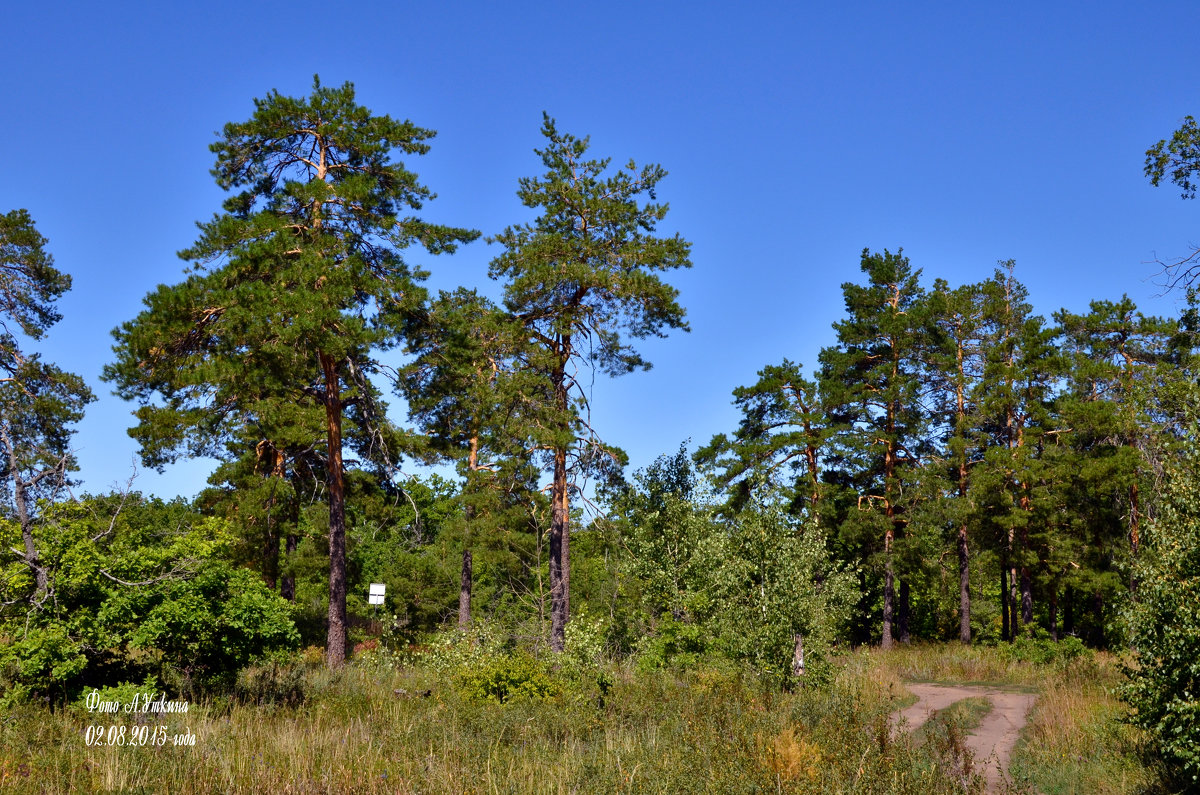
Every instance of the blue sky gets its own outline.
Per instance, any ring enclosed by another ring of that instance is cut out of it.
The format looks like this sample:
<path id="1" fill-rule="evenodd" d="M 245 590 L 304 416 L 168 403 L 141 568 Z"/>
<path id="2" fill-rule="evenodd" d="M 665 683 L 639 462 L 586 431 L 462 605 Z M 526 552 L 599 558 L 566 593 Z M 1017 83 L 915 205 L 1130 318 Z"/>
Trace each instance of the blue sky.
<path id="1" fill-rule="evenodd" d="M 959 283 L 986 278 L 998 260 L 1013 258 L 1039 312 L 1086 309 L 1089 300 L 1130 295 L 1147 314 L 1176 314 L 1182 295 L 1161 293 L 1151 260 L 1184 253 L 1199 238 L 1200 203 L 1182 201 L 1174 187 L 1151 188 L 1142 173 L 1143 151 L 1200 109 L 1200 65 L 1193 53 L 1200 3 L 758 3 L 747 9 L 712 3 L 211 3 L 149 5 L 114 3 L 9 4 L 0 59 L 5 161 L 0 210 L 27 207 L 75 288 L 60 304 L 65 317 L 41 347 L 45 357 L 86 377 L 99 396 L 75 437 L 86 490 L 99 491 L 127 480 L 137 453 L 126 434 L 132 411 L 97 376 L 112 356 L 110 330 L 136 315 L 148 290 L 181 279 L 183 264 L 173 253 L 192 243 L 196 224 L 220 208 L 208 146 L 225 122 L 246 120 L 268 90 L 305 95 L 316 72 L 327 85 L 353 80 L 363 105 L 438 131 L 431 154 L 405 162 L 439 195 L 424 217 L 491 233 L 530 217 L 515 197 L 518 177 L 536 175 L 541 111 L 548 111 L 565 131 L 591 136 L 593 155 L 660 163 L 670 172 L 658 195 L 672 206 L 663 228 L 693 242 L 693 270 L 673 276 L 694 331 L 644 345 L 654 370 L 596 382 L 593 418 L 598 429 L 641 467 L 689 437 L 696 445 L 737 423 L 729 392 L 785 356 L 811 366 L 842 311 L 840 283 L 857 279 L 861 249 L 902 248 L 924 275 Z M 480 241 L 449 257 L 425 258 L 433 287 L 485 286 L 487 262 L 499 252 Z M 212 464 L 194 461 L 137 476 L 136 489 L 167 497 L 201 490 Z"/>

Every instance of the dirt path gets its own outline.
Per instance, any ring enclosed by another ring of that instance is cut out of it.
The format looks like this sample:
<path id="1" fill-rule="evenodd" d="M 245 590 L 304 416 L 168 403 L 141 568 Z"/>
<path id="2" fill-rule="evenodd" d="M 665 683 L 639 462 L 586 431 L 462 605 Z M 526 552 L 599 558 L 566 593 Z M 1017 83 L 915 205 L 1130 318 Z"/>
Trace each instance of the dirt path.
<path id="1" fill-rule="evenodd" d="M 985 697 L 992 701 L 993 708 L 983 719 L 981 723 L 967 738 L 966 744 L 973 751 L 977 771 L 981 769 L 986 777 L 988 792 L 998 792 L 1020 732 L 1025 725 L 1028 712 L 1036 699 L 1036 695 L 984 687 L 953 686 L 911 683 L 905 686 L 919 699 L 916 704 L 892 714 L 893 730 L 913 731 L 926 722 L 934 712 L 945 708 L 962 699 L 973 697 Z"/>

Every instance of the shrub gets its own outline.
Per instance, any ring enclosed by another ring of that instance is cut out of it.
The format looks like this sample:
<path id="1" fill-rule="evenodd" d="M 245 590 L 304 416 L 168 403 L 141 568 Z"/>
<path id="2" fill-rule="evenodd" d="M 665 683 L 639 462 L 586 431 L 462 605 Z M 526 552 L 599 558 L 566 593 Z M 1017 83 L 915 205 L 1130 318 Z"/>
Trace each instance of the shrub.
<path id="1" fill-rule="evenodd" d="M 456 676 L 456 683 L 465 694 L 473 698 L 498 701 L 502 703 L 518 698 L 541 699 L 562 695 L 562 686 L 554 680 L 546 666 L 528 655 L 520 654 L 487 660 L 472 668 L 465 669 Z"/>
<path id="2" fill-rule="evenodd" d="M 1145 529 L 1143 546 L 1133 568 L 1138 589 L 1127 610 L 1134 663 L 1126 669 L 1130 680 L 1121 693 L 1132 708 L 1130 720 L 1151 733 L 1165 762 L 1174 774 L 1194 788 L 1200 780 L 1200 648 L 1200 479 L 1200 453 L 1193 451 L 1184 464 L 1168 474 L 1160 516 Z"/>
<path id="3" fill-rule="evenodd" d="M 636 650 L 636 665 L 639 670 L 648 671 L 669 667 L 681 670 L 686 670 L 694 667 L 702 661 L 709 650 L 710 637 L 706 629 L 700 626 L 679 621 L 669 616 L 662 617 L 655 634 L 644 637 L 638 644 Z"/>

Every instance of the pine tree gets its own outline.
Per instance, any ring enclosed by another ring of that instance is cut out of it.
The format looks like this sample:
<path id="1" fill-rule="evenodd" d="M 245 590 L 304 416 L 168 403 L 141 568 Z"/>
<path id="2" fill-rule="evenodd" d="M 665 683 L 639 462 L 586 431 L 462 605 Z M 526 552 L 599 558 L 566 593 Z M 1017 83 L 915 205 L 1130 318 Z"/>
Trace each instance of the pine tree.
<path id="1" fill-rule="evenodd" d="M 748 503 L 755 491 L 762 489 L 786 494 L 794 510 L 806 512 L 811 520 L 816 521 L 824 488 L 821 478 L 822 458 L 832 432 L 817 384 L 803 376 L 801 366 L 786 359 L 780 364 L 768 366 L 759 371 L 759 380 L 753 385 L 734 389 L 734 404 L 742 411 L 742 418 L 732 438 L 720 433 L 696 454 L 696 460 L 717 471 L 716 484 L 719 489 L 733 489 L 727 508 L 735 512 Z"/>
<path id="2" fill-rule="evenodd" d="M 988 332 L 986 313 L 987 284 L 971 284 L 952 289 L 941 279 L 935 283 L 932 305 L 932 320 L 939 332 L 931 349 L 930 376 L 933 387 L 933 421 L 938 433 L 943 464 L 941 475 L 946 480 L 943 501 L 953 504 L 953 510 L 946 512 L 954 519 L 959 575 L 959 638 L 965 644 L 971 640 L 970 561 L 969 529 L 973 519 L 969 496 L 972 472 L 983 456 L 986 444 L 980 426 L 979 400 L 982 387 Z"/>
<path id="3" fill-rule="evenodd" d="M 1054 329 L 1047 327 L 1043 318 L 1032 314 L 1027 290 L 1014 276 L 1015 263 L 1009 261 L 996 271 L 989 287 L 987 316 L 990 329 L 980 403 L 987 448 L 977 476 L 978 503 L 987 524 L 994 529 L 1001 559 L 1001 595 L 1004 636 L 1015 637 L 1021 622 L 1028 624 L 1033 621 L 1032 580 L 1039 563 L 1032 532 L 1045 532 L 1047 523 L 1038 521 L 1035 512 L 1047 513 L 1052 505 L 1047 492 L 1055 479 L 1044 455 L 1047 438 L 1053 443 L 1062 429 L 1056 425 L 1053 409 L 1056 385 L 1062 371 L 1057 347 L 1053 343 Z"/>
<path id="4" fill-rule="evenodd" d="M 218 158 L 213 173 L 222 189 L 236 192 L 224 202 L 224 211 L 200 226 L 200 239 L 180 256 L 193 264 L 192 274 L 182 284 L 161 287 L 146 298 L 147 310 L 115 332 L 118 360 L 104 372 L 124 398 L 139 400 L 139 426 L 132 431 L 150 462 L 161 465 L 183 450 L 223 457 L 225 443 L 246 428 L 280 415 L 281 404 L 318 410 L 323 418 L 326 484 L 329 506 L 330 592 L 327 661 L 334 668 L 344 661 L 346 640 L 345 498 L 343 440 L 349 435 L 376 458 L 394 457 L 399 436 L 389 424 L 369 377 L 376 369 L 373 353 L 396 346 L 408 315 L 424 296 L 417 283 L 424 274 L 404 260 L 401 252 L 419 242 L 430 253 L 448 252 L 477 233 L 428 223 L 407 214 L 434 196 L 392 155 L 426 153 L 433 132 L 371 112 L 356 102 L 352 84 L 326 89 L 316 79 L 310 97 L 293 99 L 274 92 L 257 102 L 250 121 L 228 124 L 212 149 Z M 274 447 L 287 423 L 270 423 L 261 436 Z"/>
<path id="5" fill-rule="evenodd" d="M 665 335 L 664 328 L 687 329 L 677 291 L 656 274 L 689 265 L 689 245 L 681 236 L 655 236 L 656 225 L 665 217 L 668 205 L 655 203 L 657 185 L 667 172 L 656 164 L 638 169 L 632 161 L 623 169 L 605 177 L 610 160 L 584 160 L 589 141 L 559 132 L 553 120 L 544 114 L 542 133 L 548 142 L 538 153 L 547 172 L 543 176 L 521 179 L 518 195 L 525 206 L 541 210 L 534 222 L 509 227 L 493 239 L 506 250 L 491 263 L 490 276 L 505 281 L 504 306 L 523 330 L 529 345 L 525 366 L 540 375 L 550 396 L 549 414 L 535 441 L 549 460 L 552 508 L 550 534 L 551 648 L 562 651 L 569 612 L 569 524 L 572 475 L 623 457 L 602 446 L 591 425 L 588 408 L 588 379 L 579 368 L 596 367 L 612 376 L 650 367 L 624 335 L 637 339 Z"/>
<path id="6" fill-rule="evenodd" d="M 69 443 L 74 431 L 70 426 L 82 418 L 84 405 L 95 399 L 83 379 L 42 360 L 39 354 L 27 351 L 21 341 L 35 342 L 42 339 L 49 327 L 61 319 L 54 302 L 72 286 L 70 276 L 57 270 L 46 247 L 48 241 L 37 230 L 27 210 L 15 210 L 0 216 L 0 500 L 10 501 L 22 534 L 22 550 L 12 549 L 32 574 L 35 589 L 29 600 L 38 609 L 53 595 L 53 584 L 34 535 L 39 499 L 52 499 L 67 483 L 67 473 L 76 467 Z"/>
<path id="7" fill-rule="evenodd" d="M 523 521 L 514 494 L 536 488 L 536 475 L 527 464 L 526 447 L 549 400 L 542 392 L 545 384 L 521 364 L 524 349 L 523 328 L 476 291 L 461 289 L 439 295 L 410 333 L 410 351 L 417 356 L 403 372 L 402 386 L 412 416 L 428 435 L 432 452 L 456 463 L 464 481 L 462 492 L 464 519 L 459 605 L 459 626 L 465 630 L 470 624 L 474 570 L 473 547 L 490 530 Z"/>
<path id="8" fill-rule="evenodd" d="M 901 252 L 874 254 L 864 249 L 860 263 L 866 284 L 843 284 L 847 318 L 834 324 L 838 345 L 821 350 L 821 389 L 828 397 L 832 422 L 837 429 L 834 439 L 835 460 L 850 473 L 858 493 L 857 519 L 881 539 L 884 574 L 882 647 L 892 647 L 897 622 L 902 630 L 907 617 L 903 586 L 898 613 L 894 545 L 908 524 L 907 503 L 914 491 L 905 487 L 917 477 L 917 468 L 930 449 L 922 402 L 930 333 L 924 290 L 919 286 L 919 273 Z"/>
<path id="9" fill-rule="evenodd" d="M 1101 447 L 1115 463 L 1106 480 L 1118 487 L 1127 506 L 1128 540 L 1130 552 L 1136 554 L 1140 541 L 1140 529 L 1144 516 L 1140 474 L 1144 466 L 1143 454 L 1154 427 L 1154 397 L 1156 386 L 1180 371 L 1179 351 L 1172 345 L 1178 327 L 1162 318 L 1143 316 L 1126 295 L 1118 302 L 1092 301 L 1087 315 L 1078 315 L 1062 310 L 1054 316 L 1062 330 L 1064 347 L 1073 360 L 1070 375 L 1070 395 L 1072 438 L 1088 448 Z"/>

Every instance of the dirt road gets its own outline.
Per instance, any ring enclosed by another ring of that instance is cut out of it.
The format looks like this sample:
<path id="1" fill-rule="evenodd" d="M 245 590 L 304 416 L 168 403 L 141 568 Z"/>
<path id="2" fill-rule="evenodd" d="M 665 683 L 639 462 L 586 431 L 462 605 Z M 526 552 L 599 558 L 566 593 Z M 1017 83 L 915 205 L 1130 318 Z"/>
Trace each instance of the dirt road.
<path id="1" fill-rule="evenodd" d="M 891 715 L 893 730 L 913 731 L 926 722 L 934 712 L 945 708 L 962 699 L 973 697 L 985 697 L 991 700 L 993 707 L 980 724 L 967 738 L 967 744 L 973 752 L 977 770 L 983 770 L 987 782 L 988 792 L 998 792 L 1007 770 L 1013 749 L 1026 722 L 1028 712 L 1036 699 L 1036 695 L 984 687 L 956 686 L 910 683 L 905 687 L 919 699 L 915 704 Z"/>

